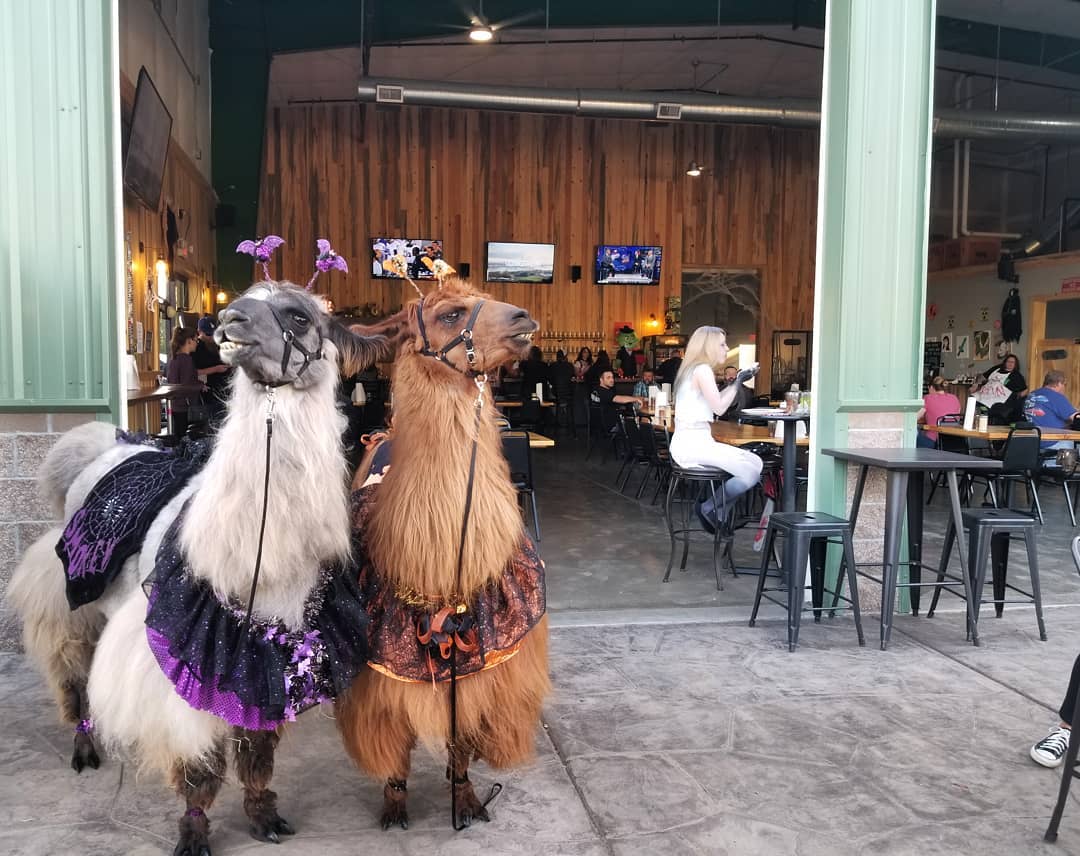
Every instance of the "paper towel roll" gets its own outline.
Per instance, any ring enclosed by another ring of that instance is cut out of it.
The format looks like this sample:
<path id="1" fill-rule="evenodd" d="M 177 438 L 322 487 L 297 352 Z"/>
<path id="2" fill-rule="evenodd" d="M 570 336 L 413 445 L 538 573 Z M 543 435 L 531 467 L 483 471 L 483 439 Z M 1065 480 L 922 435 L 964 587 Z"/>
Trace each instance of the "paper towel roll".
<path id="1" fill-rule="evenodd" d="M 540 402 L 543 402 L 543 386 L 544 386 L 542 382 L 537 382 L 536 385 L 536 389 L 535 393 L 537 398 Z"/>

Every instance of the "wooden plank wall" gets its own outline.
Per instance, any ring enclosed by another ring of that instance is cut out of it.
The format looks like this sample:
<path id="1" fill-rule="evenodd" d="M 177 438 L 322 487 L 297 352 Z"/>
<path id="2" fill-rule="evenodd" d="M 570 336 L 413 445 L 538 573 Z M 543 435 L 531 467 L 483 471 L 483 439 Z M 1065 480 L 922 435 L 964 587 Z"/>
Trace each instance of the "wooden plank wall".
<path id="1" fill-rule="evenodd" d="M 750 126 L 663 124 L 434 108 L 337 105 L 275 107 L 268 117 L 260 208 L 260 234 L 279 233 L 288 243 L 277 255 L 273 275 L 303 283 L 312 271 L 316 237 L 328 237 L 352 265 L 349 276 L 335 272 L 319 282 L 339 308 L 373 303 L 387 312 L 412 298 L 410 286 L 370 277 L 370 236 L 377 235 L 442 239 L 449 263 L 470 262 L 473 281 L 482 281 L 486 240 L 556 243 L 553 285 L 487 284 L 493 296 L 527 307 L 546 332 L 563 332 L 567 348 L 575 350 L 581 337 L 598 330 L 612 354 L 614 322 L 629 321 L 642 336 L 651 313 L 662 321 L 668 295 L 680 295 L 682 266 L 758 267 L 762 273 L 762 311 L 758 338 L 764 378 L 768 377 L 772 330 L 812 328 L 817 171 L 817 132 Z M 632 243 L 663 246 L 662 280 L 659 286 L 594 286 L 592 261 L 597 243 Z M 684 171 L 691 159 L 710 167 L 702 177 L 690 179 Z M 572 283 L 570 265 L 582 265 L 582 280 Z"/>

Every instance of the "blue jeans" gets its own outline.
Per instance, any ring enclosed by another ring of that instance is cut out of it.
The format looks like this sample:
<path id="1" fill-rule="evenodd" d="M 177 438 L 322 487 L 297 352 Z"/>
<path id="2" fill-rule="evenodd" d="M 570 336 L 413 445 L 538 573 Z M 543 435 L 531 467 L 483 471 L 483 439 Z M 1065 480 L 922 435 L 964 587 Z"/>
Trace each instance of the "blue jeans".
<path id="1" fill-rule="evenodd" d="M 923 448 L 932 449 L 936 448 L 936 442 L 930 439 L 924 431 L 917 431 L 916 448 Z"/>

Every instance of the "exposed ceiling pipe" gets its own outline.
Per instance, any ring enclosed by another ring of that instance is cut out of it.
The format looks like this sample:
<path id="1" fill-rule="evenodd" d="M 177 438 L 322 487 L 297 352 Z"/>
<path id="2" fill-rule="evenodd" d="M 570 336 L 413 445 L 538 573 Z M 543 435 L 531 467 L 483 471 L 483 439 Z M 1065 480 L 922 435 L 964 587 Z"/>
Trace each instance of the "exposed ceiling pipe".
<path id="1" fill-rule="evenodd" d="M 817 127 L 821 121 L 818 102 L 799 99 L 752 99 L 679 92 L 653 92 L 610 90 L 554 89 L 399 79 L 363 78 L 356 89 L 361 102 L 381 101 L 399 104 L 647 120 L 677 119 L 681 121 L 738 124 L 763 124 L 790 127 Z M 937 137 L 966 139 L 985 138 L 1080 140 L 1080 116 L 941 109 L 934 112 L 933 131 Z M 675 116 L 664 105 L 675 105 Z"/>

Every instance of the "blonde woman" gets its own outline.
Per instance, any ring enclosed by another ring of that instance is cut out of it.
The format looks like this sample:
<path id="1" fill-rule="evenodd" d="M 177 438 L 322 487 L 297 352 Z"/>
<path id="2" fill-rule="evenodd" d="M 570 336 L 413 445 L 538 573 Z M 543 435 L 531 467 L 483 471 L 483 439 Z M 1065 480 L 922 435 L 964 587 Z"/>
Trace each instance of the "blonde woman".
<path id="1" fill-rule="evenodd" d="M 714 414 L 723 414 L 730 408 L 740 385 L 757 374 L 758 364 L 738 372 L 734 382 L 718 390 L 715 374 L 724 367 L 728 351 L 725 332 L 722 328 L 705 326 L 695 330 L 686 348 L 685 355 L 674 384 L 675 412 L 675 429 L 670 444 L 671 458 L 681 467 L 690 468 L 703 466 L 720 468 L 732 476 L 725 484 L 725 496 L 729 513 L 735 500 L 759 482 L 763 462 L 758 456 L 733 446 L 716 442 L 712 437 L 711 426 Z M 719 522 L 711 498 L 697 508 L 706 530 L 713 531 Z M 728 520 L 721 523 L 727 529 Z"/>

